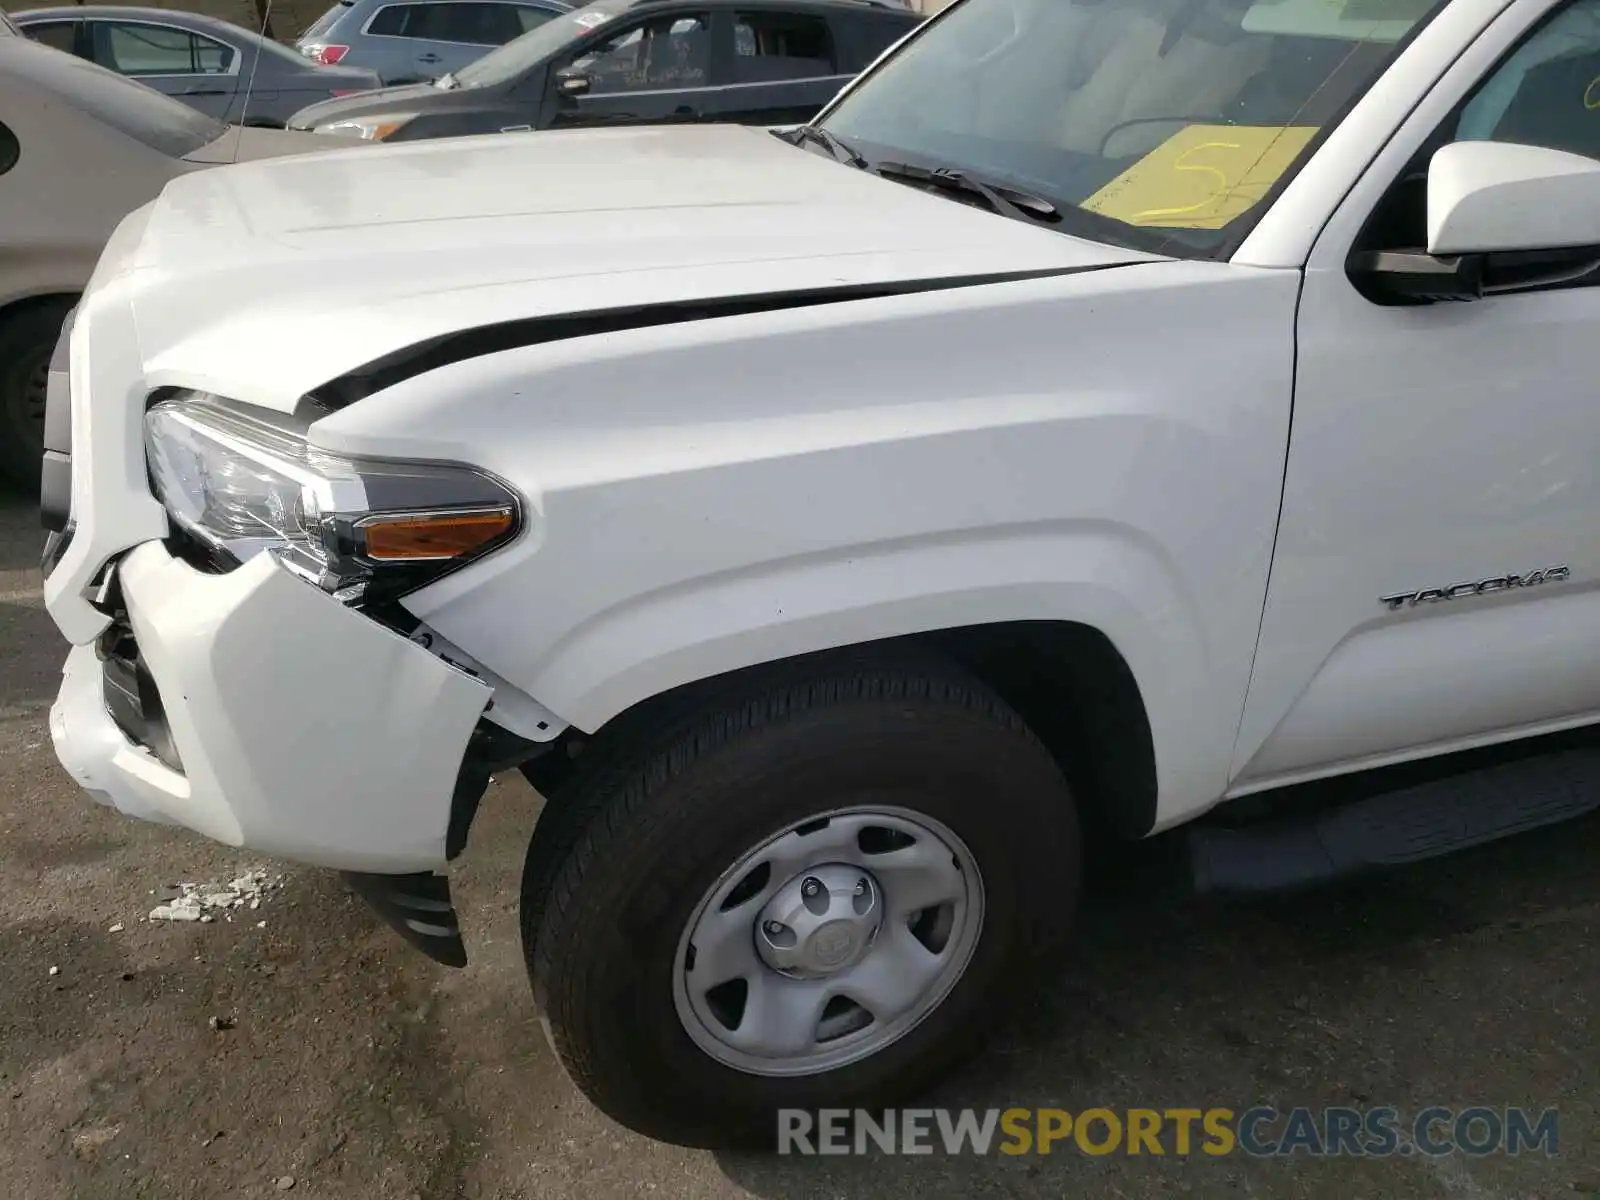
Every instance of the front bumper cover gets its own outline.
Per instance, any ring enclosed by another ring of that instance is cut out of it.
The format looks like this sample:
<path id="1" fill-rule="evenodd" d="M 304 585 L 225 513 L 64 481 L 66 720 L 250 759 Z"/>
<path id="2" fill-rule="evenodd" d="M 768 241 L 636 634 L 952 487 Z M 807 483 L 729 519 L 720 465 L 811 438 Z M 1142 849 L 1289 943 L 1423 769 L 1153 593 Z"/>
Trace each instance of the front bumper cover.
<path id="1" fill-rule="evenodd" d="M 186 827 L 224 843 L 321 866 L 360 872 L 404 873 L 442 869 L 448 859 L 452 810 L 463 763 L 492 689 L 399 635 L 298 580 L 266 553 L 227 574 L 208 574 L 173 556 L 161 542 L 147 542 L 133 550 L 113 568 L 138 666 L 157 695 L 170 746 L 144 745 L 114 720 L 106 695 L 105 641 L 72 649 L 50 723 L 58 758 L 81 786 L 128 815 Z"/>

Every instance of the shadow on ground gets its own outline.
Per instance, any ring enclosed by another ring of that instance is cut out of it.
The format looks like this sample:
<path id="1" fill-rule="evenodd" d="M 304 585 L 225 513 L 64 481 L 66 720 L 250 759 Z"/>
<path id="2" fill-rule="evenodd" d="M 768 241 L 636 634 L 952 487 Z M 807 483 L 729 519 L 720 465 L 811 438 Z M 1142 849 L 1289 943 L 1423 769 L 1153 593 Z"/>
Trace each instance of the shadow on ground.
<path id="1" fill-rule="evenodd" d="M 44 535 L 38 524 L 36 506 L 12 492 L 0 490 L 0 712 L 14 711 L 18 705 L 37 705 L 54 695 L 55 678 L 67 647 L 42 607 L 39 561 Z M 41 657 L 37 649 L 48 642 L 59 648 L 61 654 Z"/>
<path id="2" fill-rule="evenodd" d="M 5 1175 L 29 1197 L 202 1197 L 272 1193 L 279 1178 L 295 1178 L 302 1196 L 455 1196 L 471 1119 L 450 1101 L 427 988 L 389 969 L 390 935 L 328 875 L 295 878 L 265 911 L 266 929 L 256 928 L 256 913 L 242 914 L 229 928 L 142 928 L 112 934 L 105 926 L 55 920 L 13 922 L 0 932 L 0 953 L 8 978 L 0 1025 L 0 1161 L 13 1160 Z"/>
<path id="3" fill-rule="evenodd" d="M 1312 1105 L 1393 1106 L 1410 1113 L 1428 1105 L 1561 1108 L 1561 1155 L 1429 1163 L 1413 1160 L 1088 1157 L 1064 1143 L 1047 1156 L 888 1157 L 720 1156 L 727 1178 L 760 1197 L 1050 1195 L 1164 1196 L 1174 1194 L 1284 1196 L 1577 1196 L 1596 1183 L 1600 1058 L 1588 1000 L 1600 989 L 1600 963 L 1591 950 L 1600 928 L 1600 819 L 1589 819 L 1455 857 L 1289 898 L 1243 904 L 1180 901 L 1167 848 L 1152 845 L 1127 853 L 1125 884 L 1104 883 L 1085 908 L 1080 935 L 1063 974 L 1028 998 L 991 1053 L 923 1103 L 927 1107 L 1192 1108 Z"/>

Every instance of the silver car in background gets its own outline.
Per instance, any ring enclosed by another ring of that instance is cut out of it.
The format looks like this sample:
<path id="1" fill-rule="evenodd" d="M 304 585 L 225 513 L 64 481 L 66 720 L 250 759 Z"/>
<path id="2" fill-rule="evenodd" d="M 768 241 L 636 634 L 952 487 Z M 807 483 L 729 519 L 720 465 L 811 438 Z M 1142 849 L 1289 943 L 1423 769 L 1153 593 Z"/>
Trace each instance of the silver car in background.
<path id="1" fill-rule="evenodd" d="M 320 64 L 358 66 L 376 71 L 384 85 L 428 81 L 454 71 L 573 8 L 563 0 L 339 0 L 301 35 L 296 47 L 306 57 Z"/>
<path id="2" fill-rule="evenodd" d="M 28 37 L 141 82 L 213 118 L 233 123 L 282 128 L 290 115 L 309 104 L 377 87 L 380 81 L 374 72 L 350 66 L 328 67 L 315 64 L 281 44 L 219 18 L 172 10 L 118 5 L 81 5 L 14 12 L 13 19 Z"/>

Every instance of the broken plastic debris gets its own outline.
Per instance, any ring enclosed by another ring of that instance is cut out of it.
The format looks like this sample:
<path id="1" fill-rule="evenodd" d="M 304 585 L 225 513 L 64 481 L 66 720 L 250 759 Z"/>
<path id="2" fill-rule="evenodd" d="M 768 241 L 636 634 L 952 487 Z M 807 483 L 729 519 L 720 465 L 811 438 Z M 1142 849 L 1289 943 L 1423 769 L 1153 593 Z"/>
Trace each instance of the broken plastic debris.
<path id="1" fill-rule="evenodd" d="M 282 888 L 283 875 L 269 876 L 265 870 L 256 869 L 244 872 L 225 884 L 213 882 L 207 883 L 182 882 L 170 885 L 165 889 L 166 901 L 151 911 L 149 920 L 213 923 L 218 913 L 226 920 L 232 920 L 232 910 L 248 905 L 251 910 L 257 910 L 269 891 Z"/>
<path id="2" fill-rule="evenodd" d="M 164 904 L 156 906 L 149 914 L 149 919 L 153 921 L 170 921 L 189 922 L 198 921 L 201 916 L 198 906 L 187 906 L 179 902 L 171 904 Z"/>
<path id="3" fill-rule="evenodd" d="M 60 974 L 60 970 L 59 966 L 51 965 L 48 970 L 48 975 L 52 977 L 58 976 Z"/>
<path id="4" fill-rule="evenodd" d="M 108 930 L 109 933 L 119 933 L 124 931 L 124 925 L 119 922 L 111 925 Z"/>

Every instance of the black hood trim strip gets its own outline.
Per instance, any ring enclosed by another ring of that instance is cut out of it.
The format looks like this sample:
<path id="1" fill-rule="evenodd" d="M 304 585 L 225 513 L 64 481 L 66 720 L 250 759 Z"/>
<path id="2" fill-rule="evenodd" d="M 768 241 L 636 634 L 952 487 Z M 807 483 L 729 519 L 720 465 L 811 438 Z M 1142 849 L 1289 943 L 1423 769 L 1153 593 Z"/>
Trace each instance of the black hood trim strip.
<path id="1" fill-rule="evenodd" d="M 1130 262 L 806 289 L 722 298 L 702 299 L 520 319 L 473 327 L 421 342 L 370 361 L 311 391 L 299 402 L 294 415 L 311 422 L 408 379 L 448 365 L 509 350 L 577 337 L 796 308 L 1064 276 L 1143 262 L 1135 259 Z"/>

